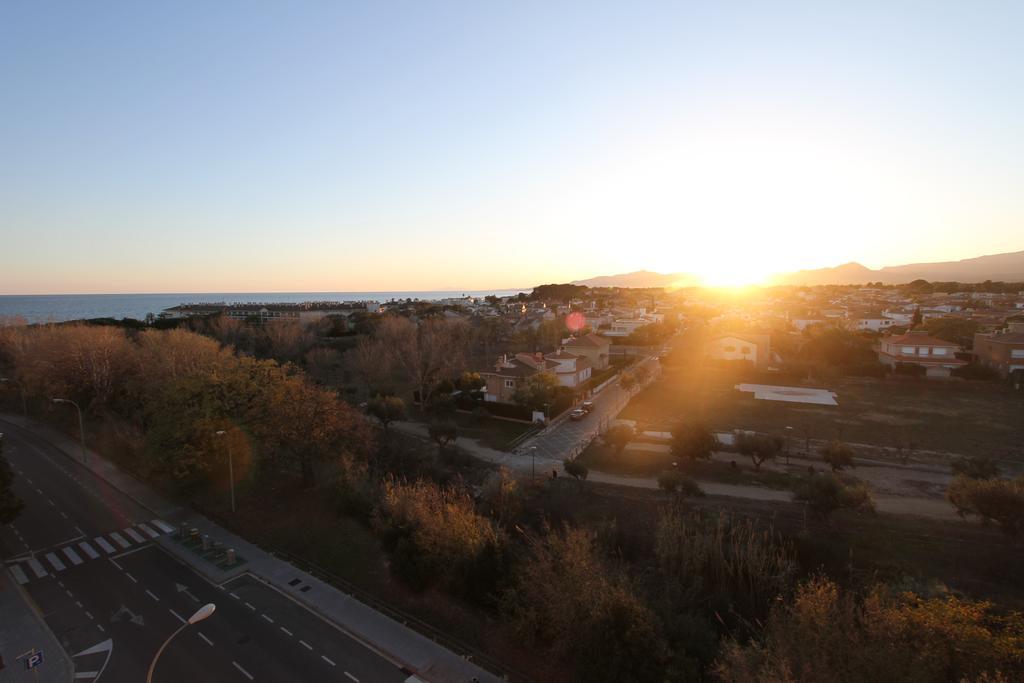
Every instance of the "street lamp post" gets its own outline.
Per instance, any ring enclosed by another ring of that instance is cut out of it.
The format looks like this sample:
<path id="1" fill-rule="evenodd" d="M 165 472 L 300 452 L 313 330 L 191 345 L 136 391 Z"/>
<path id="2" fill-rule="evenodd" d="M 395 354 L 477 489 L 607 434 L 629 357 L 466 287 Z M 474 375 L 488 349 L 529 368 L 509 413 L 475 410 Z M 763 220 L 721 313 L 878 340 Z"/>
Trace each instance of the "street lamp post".
<path id="1" fill-rule="evenodd" d="M 529 448 L 531 455 L 531 481 L 535 481 L 535 457 L 537 449 L 537 446 L 534 445 Z"/>
<path id="2" fill-rule="evenodd" d="M 84 435 L 84 424 L 80 407 L 74 400 L 59 398 L 53 398 L 52 402 L 56 404 L 63 403 L 71 404 L 76 408 L 80 430 L 80 441 L 83 463 L 88 464 L 88 456 L 85 444 Z"/>
<path id="3" fill-rule="evenodd" d="M 230 439 L 226 439 L 227 445 L 229 471 L 230 493 L 231 512 L 235 513 L 236 509 L 233 470 L 233 460 Z M 216 433 L 217 436 L 226 436 L 226 432 L 223 430 L 218 430 Z"/>
<path id="4" fill-rule="evenodd" d="M 152 683 L 153 673 L 158 660 L 161 655 L 173 638 L 190 625 L 192 625 L 206 619 L 214 613 L 216 604 L 208 603 L 197 611 L 184 623 L 166 639 L 155 655 L 148 670 L 146 683 Z"/>
<path id="5" fill-rule="evenodd" d="M 18 382 L 22 405 L 23 411 L 23 417 L 28 418 L 26 397 L 24 385 Z M 4 377 L 0 377 L 0 383 L 9 383 L 11 382 L 10 378 Z"/>

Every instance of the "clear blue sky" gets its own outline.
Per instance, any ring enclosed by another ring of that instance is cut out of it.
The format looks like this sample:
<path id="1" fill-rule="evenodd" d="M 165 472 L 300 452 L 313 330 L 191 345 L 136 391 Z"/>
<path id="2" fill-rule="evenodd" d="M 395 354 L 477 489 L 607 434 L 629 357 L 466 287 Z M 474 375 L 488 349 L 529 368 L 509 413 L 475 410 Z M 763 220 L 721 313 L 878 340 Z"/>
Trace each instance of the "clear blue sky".
<path id="1" fill-rule="evenodd" d="M 967 257 L 1024 247 L 1024 2 L 495 3 L 9 2 L 0 5 L 0 292 L 381 290 L 510 287 L 646 268 L 740 278 L 748 274 L 858 260 L 870 266 Z"/>

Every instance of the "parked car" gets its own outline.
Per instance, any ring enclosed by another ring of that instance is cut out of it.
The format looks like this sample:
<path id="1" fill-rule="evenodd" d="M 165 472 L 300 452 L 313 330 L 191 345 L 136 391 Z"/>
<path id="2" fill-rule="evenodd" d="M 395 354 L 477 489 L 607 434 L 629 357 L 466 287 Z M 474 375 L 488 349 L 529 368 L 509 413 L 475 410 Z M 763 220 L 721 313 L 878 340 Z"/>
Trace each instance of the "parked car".
<path id="1" fill-rule="evenodd" d="M 571 411 L 569 415 L 569 419 L 574 421 L 578 421 L 583 419 L 588 414 L 587 411 L 578 408 Z"/>
<path id="2" fill-rule="evenodd" d="M 586 400 L 581 403 L 580 408 L 589 414 L 593 410 L 594 406 L 594 402 L 591 400 Z"/>

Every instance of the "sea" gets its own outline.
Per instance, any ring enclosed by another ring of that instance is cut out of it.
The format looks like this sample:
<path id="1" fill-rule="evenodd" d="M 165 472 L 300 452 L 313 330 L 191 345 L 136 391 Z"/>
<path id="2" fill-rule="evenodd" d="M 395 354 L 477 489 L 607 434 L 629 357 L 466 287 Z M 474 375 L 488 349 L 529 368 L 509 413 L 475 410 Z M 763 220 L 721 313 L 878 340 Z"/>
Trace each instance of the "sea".
<path id="1" fill-rule="evenodd" d="M 157 315 L 163 310 L 181 304 L 212 303 L 297 303 L 327 301 L 374 301 L 383 302 L 409 299 L 431 301 L 468 296 L 479 297 L 490 295 L 507 296 L 525 292 L 529 293 L 532 288 L 502 290 L 353 292 L 227 293 L 92 294 L 36 295 L 0 295 L 0 321 L 9 318 L 23 319 L 30 323 L 55 322 L 99 318 L 130 318 L 142 320 L 150 313 Z"/>

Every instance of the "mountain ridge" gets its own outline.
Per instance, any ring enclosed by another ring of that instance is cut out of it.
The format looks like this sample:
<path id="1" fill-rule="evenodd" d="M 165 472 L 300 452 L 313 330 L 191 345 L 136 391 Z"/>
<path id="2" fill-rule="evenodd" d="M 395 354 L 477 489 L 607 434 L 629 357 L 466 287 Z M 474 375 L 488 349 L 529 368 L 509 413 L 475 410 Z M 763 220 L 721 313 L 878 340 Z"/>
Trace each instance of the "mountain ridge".
<path id="1" fill-rule="evenodd" d="M 872 269 L 853 261 L 835 266 L 776 274 L 767 278 L 766 285 L 850 285 L 878 282 L 889 285 L 903 284 L 919 279 L 934 281 L 953 281 L 969 283 L 987 281 L 1024 281 L 1024 250 L 979 256 L 953 261 L 911 263 Z M 686 273 L 673 273 L 665 274 L 644 270 L 628 273 L 600 276 L 575 281 L 571 284 L 595 287 L 621 287 L 630 288 L 699 286 L 700 277 Z"/>

